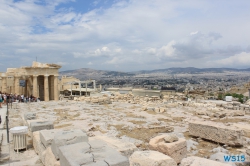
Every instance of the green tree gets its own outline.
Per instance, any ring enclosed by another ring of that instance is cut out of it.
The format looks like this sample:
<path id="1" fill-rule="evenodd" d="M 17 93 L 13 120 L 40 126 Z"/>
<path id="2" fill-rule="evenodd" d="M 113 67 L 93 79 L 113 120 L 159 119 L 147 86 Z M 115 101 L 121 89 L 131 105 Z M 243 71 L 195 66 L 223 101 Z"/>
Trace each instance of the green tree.
<path id="1" fill-rule="evenodd" d="M 223 95 L 222 94 L 218 94 L 218 98 L 219 100 L 223 100 Z"/>

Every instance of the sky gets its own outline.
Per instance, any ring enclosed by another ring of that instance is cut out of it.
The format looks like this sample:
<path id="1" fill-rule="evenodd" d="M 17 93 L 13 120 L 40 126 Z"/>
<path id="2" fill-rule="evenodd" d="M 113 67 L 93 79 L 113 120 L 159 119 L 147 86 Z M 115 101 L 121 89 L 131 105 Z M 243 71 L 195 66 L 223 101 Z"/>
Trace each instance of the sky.
<path id="1" fill-rule="evenodd" d="M 250 68 L 250 0 L 215 0 L 0 0 L 0 71 L 5 72 L 7 68 L 17 68 L 23 66 L 31 66 L 32 62 L 36 61 L 44 63 L 54 63 L 62 65 L 61 71 L 83 68 L 89 68 L 101 70 L 130 71 L 161 69 L 173 67 L 189 67 L 206 68 L 215 67 Z"/>

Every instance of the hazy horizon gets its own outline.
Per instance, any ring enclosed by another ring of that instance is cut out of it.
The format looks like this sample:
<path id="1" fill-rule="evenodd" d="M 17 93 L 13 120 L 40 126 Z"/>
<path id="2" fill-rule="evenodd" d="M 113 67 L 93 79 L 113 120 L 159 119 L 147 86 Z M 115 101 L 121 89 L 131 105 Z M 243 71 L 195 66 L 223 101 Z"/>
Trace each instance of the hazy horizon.
<path id="1" fill-rule="evenodd" d="M 44 63 L 55 63 L 63 66 L 60 71 L 71 70 L 82 68 L 92 68 L 98 70 L 125 71 L 132 71 L 162 69 L 174 67 L 221 68 L 237 68 L 244 69 L 249 68 L 250 60 L 250 22 L 246 21 L 250 18 L 250 1 L 245 0 L 239 1 L 231 0 L 212 1 L 206 0 L 202 1 L 196 0 L 179 1 L 163 0 L 75 0 L 2 0 L 0 3 L 0 33 L 1 37 L 0 54 L 0 71 L 5 72 L 7 68 L 11 68 L 25 66 L 32 66 L 32 61 L 36 61 Z"/>
<path id="2" fill-rule="evenodd" d="M 125 72 L 131 72 L 146 71 L 159 70 L 170 69 L 168 68 L 161 68 L 157 69 L 145 70 L 136 70 L 132 71 L 124 70 L 125 71 L 119 70 L 111 70 L 113 69 L 109 70 L 101 69 L 96 69 L 92 68 L 82 67 L 83 68 L 79 68 L 66 70 L 59 69 L 59 72 L 64 72 L 69 71 L 73 70 L 71 71 L 82 69 L 86 69 L 97 70 L 106 71 L 110 71 Z M 208 68 L 204 68 L 188 67 L 169 67 L 172 68 L 184 68 L 182 69 L 189 68 L 204 69 L 223 69 L 223 67 Z M 242 70 L 246 69 L 250 69 L 250 67 L 248 68 L 229 68 L 231 69 Z"/>

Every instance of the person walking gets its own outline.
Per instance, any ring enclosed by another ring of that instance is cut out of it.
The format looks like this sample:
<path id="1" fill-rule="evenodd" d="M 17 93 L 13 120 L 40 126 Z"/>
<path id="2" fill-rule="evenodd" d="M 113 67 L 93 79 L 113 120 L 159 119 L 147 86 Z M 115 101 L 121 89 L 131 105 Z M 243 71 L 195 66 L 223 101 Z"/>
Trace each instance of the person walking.
<path id="1" fill-rule="evenodd" d="M 7 97 L 7 104 L 10 103 L 12 103 L 12 94 L 8 94 Z"/>
<path id="2" fill-rule="evenodd" d="M 0 93 L 0 108 L 2 108 L 3 96 L 1 90 Z"/>
<path id="3" fill-rule="evenodd" d="M 21 102 L 24 102 L 24 95 L 22 93 L 21 98 Z"/>

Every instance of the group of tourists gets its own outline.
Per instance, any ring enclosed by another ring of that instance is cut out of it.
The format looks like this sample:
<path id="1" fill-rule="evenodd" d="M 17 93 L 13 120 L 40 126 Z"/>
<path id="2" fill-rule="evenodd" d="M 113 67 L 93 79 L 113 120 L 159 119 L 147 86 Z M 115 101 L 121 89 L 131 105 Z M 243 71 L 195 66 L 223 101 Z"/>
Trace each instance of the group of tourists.
<path id="1" fill-rule="evenodd" d="M 0 108 L 2 108 L 2 104 L 7 104 L 8 101 L 8 103 L 15 102 L 22 102 L 26 103 L 29 102 L 33 102 L 40 101 L 40 99 L 33 96 L 34 95 L 26 96 L 22 94 L 22 95 L 4 93 L 3 94 L 0 90 Z"/>

